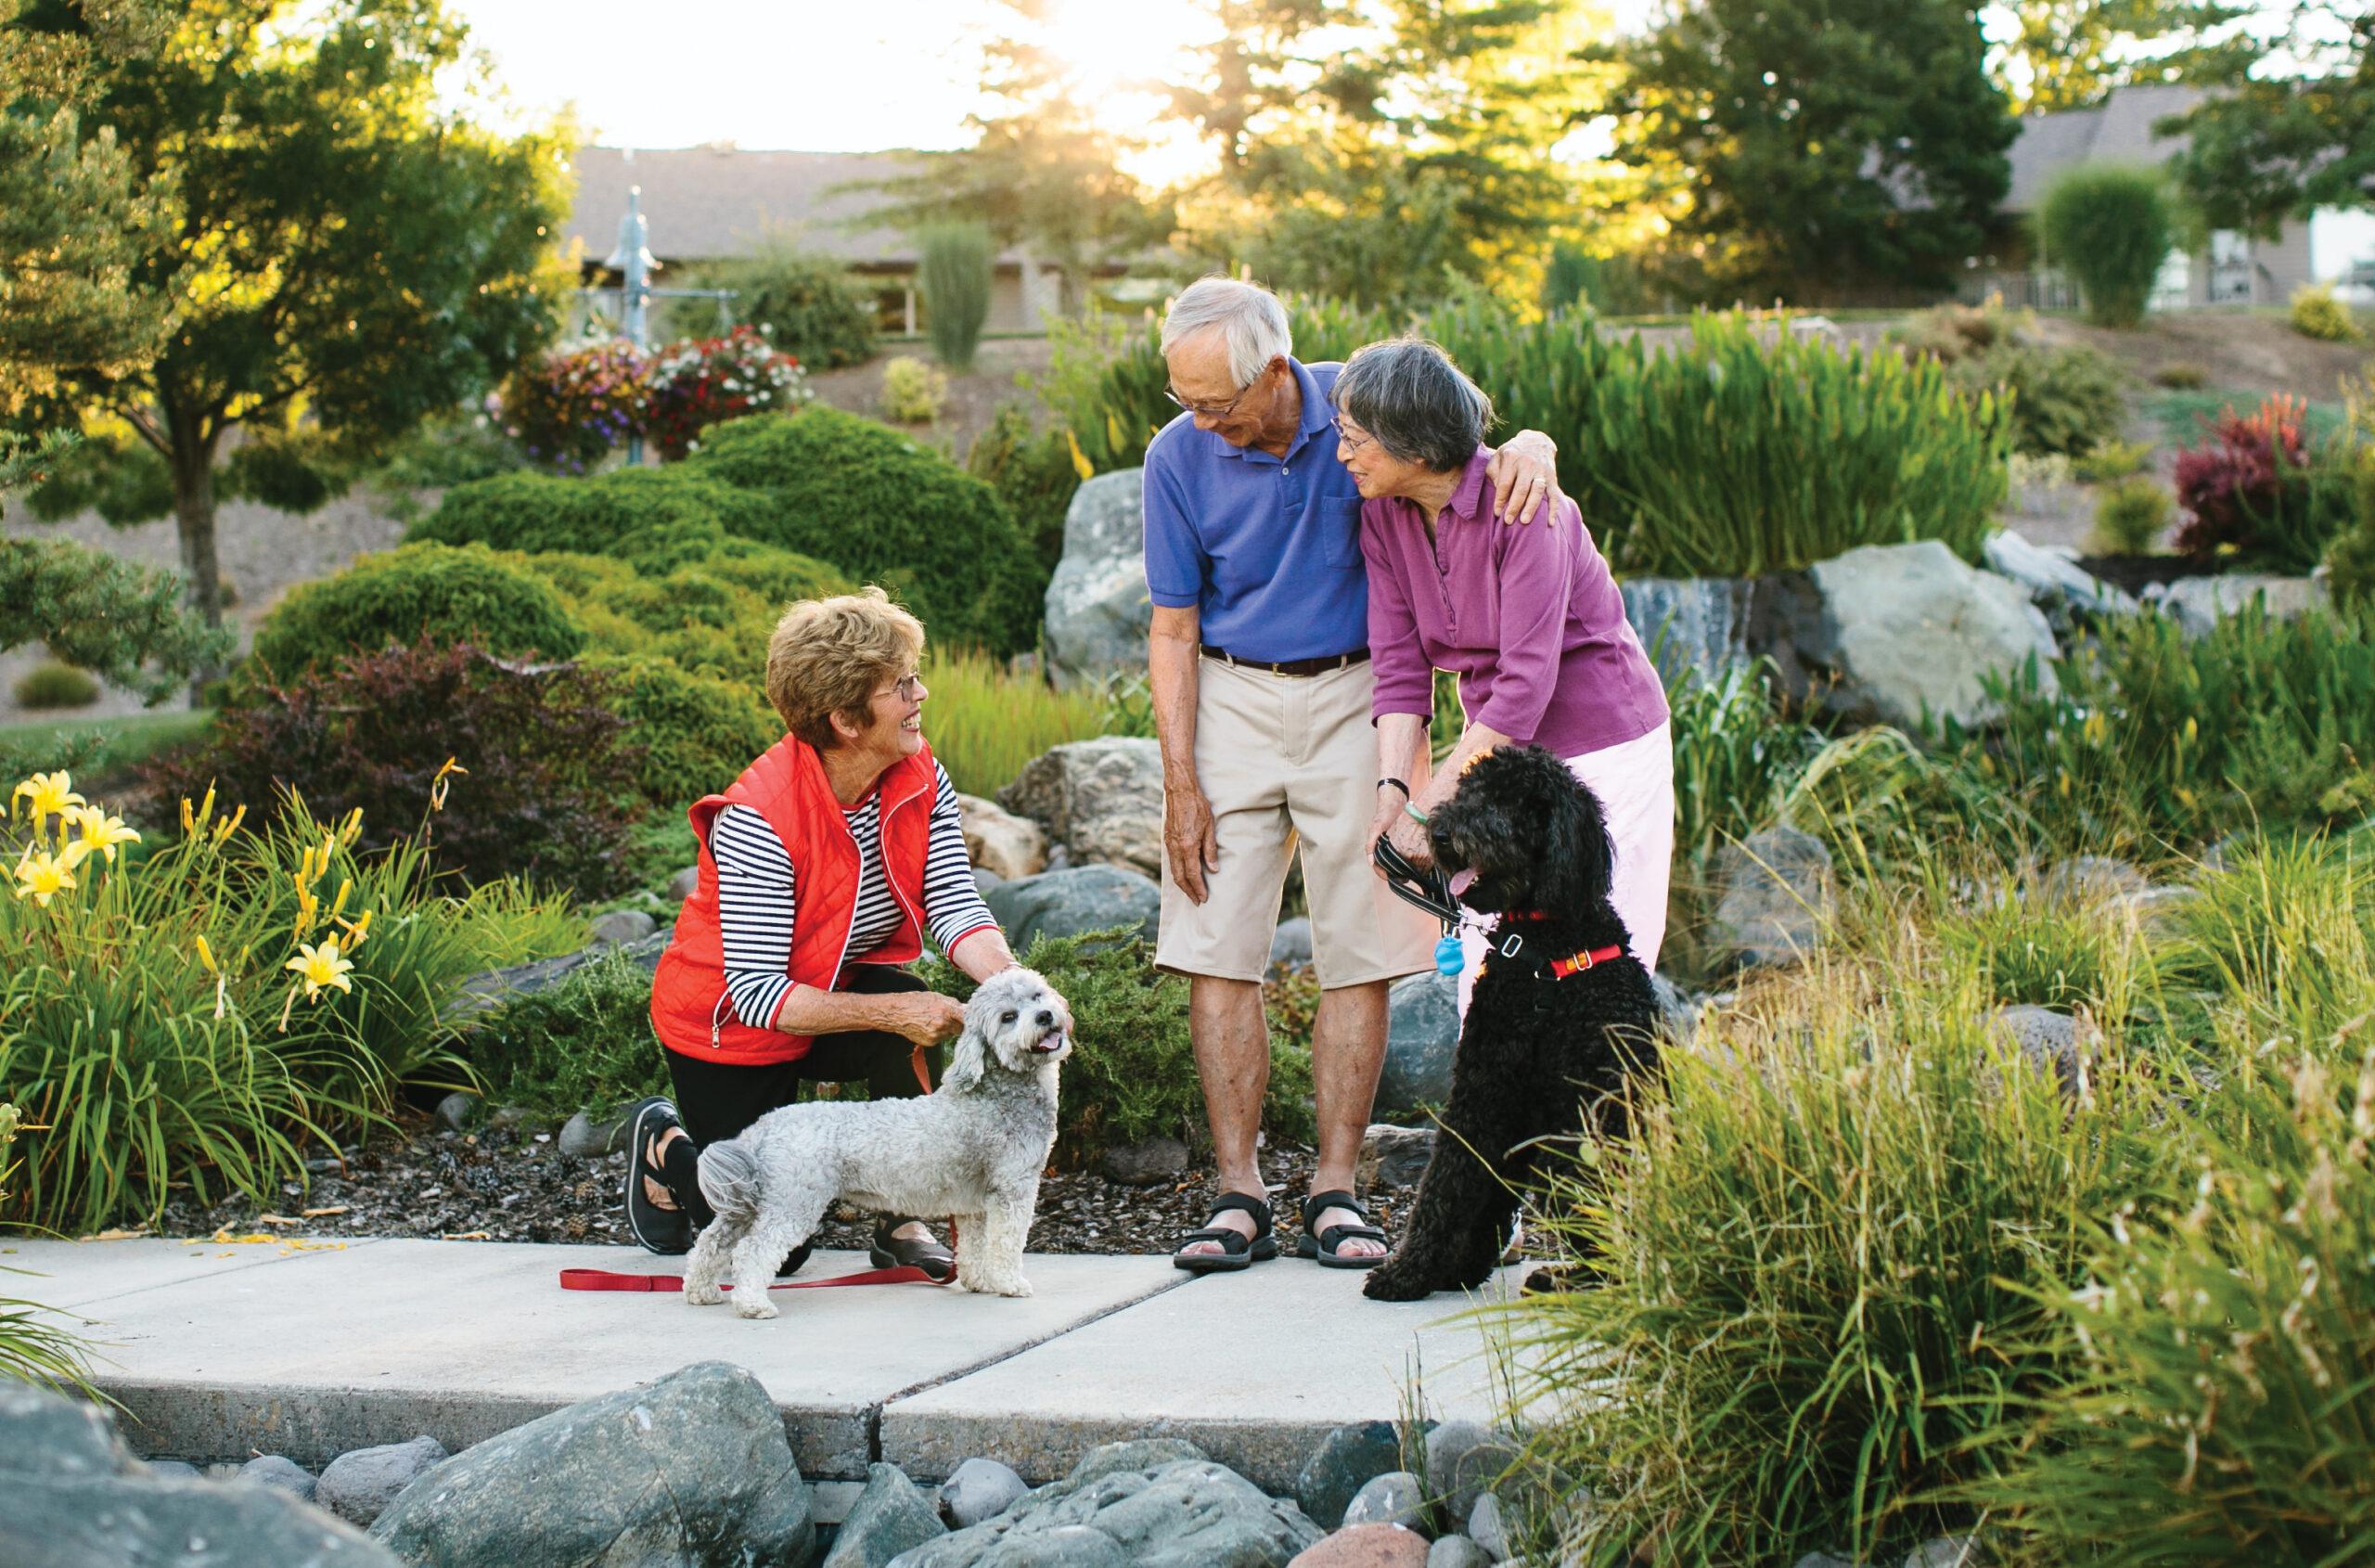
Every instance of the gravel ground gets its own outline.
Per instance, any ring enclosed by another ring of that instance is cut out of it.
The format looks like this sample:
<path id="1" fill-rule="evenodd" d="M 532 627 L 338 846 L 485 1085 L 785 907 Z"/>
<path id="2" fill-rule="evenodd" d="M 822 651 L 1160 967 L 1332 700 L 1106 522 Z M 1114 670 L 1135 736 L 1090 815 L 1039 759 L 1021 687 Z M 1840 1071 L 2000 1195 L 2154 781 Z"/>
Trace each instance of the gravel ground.
<path id="1" fill-rule="evenodd" d="M 541 1242 L 627 1242 L 621 1197 L 627 1159 L 623 1152 L 585 1161 L 561 1153 L 556 1135 L 521 1125 L 460 1133 L 440 1130 L 382 1136 L 342 1163 L 317 1158 L 310 1188 L 286 1184 L 283 1202 L 265 1212 L 240 1198 L 203 1210 L 185 1201 L 169 1205 L 160 1230 L 169 1237 L 208 1237 L 220 1231 L 322 1240 L 404 1237 Z M 1182 1233 L 1203 1225 L 1213 1188 L 1208 1168 L 1153 1187 L 1123 1187 L 1093 1171 L 1056 1174 L 1044 1180 L 1028 1248 L 1042 1253 L 1114 1254 L 1168 1253 Z M 1262 1169 L 1273 1190 L 1282 1247 L 1290 1247 L 1300 1228 L 1291 1210 L 1307 1190 L 1316 1157 L 1307 1148 L 1287 1147 L 1265 1150 Z M 870 1227 L 867 1217 L 841 1207 L 828 1221 L 820 1241 L 826 1247 L 865 1249 Z M 1393 1235 L 1412 1189 L 1385 1189 L 1373 1196 L 1372 1217 Z"/>

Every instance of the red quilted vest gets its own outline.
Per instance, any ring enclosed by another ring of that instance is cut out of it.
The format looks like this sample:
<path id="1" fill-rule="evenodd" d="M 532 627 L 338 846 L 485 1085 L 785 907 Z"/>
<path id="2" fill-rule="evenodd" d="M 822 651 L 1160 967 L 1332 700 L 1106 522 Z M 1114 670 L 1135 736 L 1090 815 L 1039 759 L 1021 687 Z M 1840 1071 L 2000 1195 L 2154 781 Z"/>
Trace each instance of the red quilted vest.
<path id="1" fill-rule="evenodd" d="M 860 866 L 858 852 L 815 748 L 790 736 L 758 758 L 722 795 L 705 796 L 687 813 L 699 847 L 699 885 L 683 904 L 671 943 L 655 973 L 650 1016 L 659 1039 L 671 1050 L 735 1065 L 763 1065 L 797 1060 L 807 1053 L 813 1038 L 745 1023 L 737 1018 L 725 986 L 715 865 L 709 848 L 710 827 L 726 804 L 745 805 L 760 812 L 781 840 L 796 870 L 792 945 L 787 972 L 796 983 L 834 990 L 846 966 Z M 896 931 L 859 962 L 892 964 L 910 961 L 921 952 L 921 900 L 936 772 L 929 748 L 888 768 L 880 779 L 879 826 L 885 872 L 905 916 Z"/>

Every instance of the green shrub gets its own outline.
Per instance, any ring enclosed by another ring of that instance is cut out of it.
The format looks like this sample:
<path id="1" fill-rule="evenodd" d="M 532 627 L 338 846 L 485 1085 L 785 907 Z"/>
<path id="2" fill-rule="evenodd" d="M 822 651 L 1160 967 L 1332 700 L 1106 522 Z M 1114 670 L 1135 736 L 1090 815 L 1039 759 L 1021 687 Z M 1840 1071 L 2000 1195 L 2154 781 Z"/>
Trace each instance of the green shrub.
<path id="1" fill-rule="evenodd" d="M 2173 246 L 2174 220 L 2164 175 L 2157 169 L 2083 162 L 2056 177 L 2042 199 L 2037 225 L 2046 256 L 2077 280 L 2089 319 L 2097 326 L 2125 328 L 2139 324 L 2160 269 Z"/>
<path id="2" fill-rule="evenodd" d="M 2151 449 L 2146 443 L 2112 439 L 2103 442 L 2075 459 L 2073 466 L 2075 476 L 2087 482 L 2106 483 L 2135 475 L 2143 470 L 2149 460 Z"/>
<path id="3" fill-rule="evenodd" d="M 946 375 L 916 357 L 901 355 L 889 360 L 884 366 L 879 408 L 884 418 L 897 424 L 931 423 L 938 418 L 947 394 Z"/>
<path id="4" fill-rule="evenodd" d="M 641 796 L 664 810 L 678 812 L 700 796 L 725 789 L 757 757 L 783 738 L 783 726 L 756 686 L 693 673 L 661 657 L 615 659 L 597 656 L 588 664 L 607 676 L 606 703 L 623 718 L 644 755 L 635 780 Z"/>
<path id="5" fill-rule="evenodd" d="M 2346 607 L 2375 607 L 2375 443 L 2368 443 L 2352 454 L 2347 476 L 2352 498 L 2352 520 L 2350 525 L 2338 533 L 2329 551 L 2330 590 L 2337 603 Z"/>
<path id="6" fill-rule="evenodd" d="M 1186 983 L 1153 970 L 1150 946 L 1126 927 L 1069 938 L 1039 938 L 1020 958 L 1064 996 L 1072 1012 L 1079 1047 L 1065 1065 L 1054 1159 L 1071 1169 L 1089 1164 L 1106 1149 L 1161 1135 L 1188 1139 L 1202 1123 L 1203 1104 L 1188 1029 Z M 1311 1137 L 1309 1056 L 1288 1041 L 1277 1041 L 1262 1123 L 1272 1137 L 1305 1141 Z M 918 970 L 933 989 L 969 999 L 974 984 L 943 958 L 932 958 Z"/>
<path id="7" fill-rule="evenodd" d="M 2172 509 L 2170 495 L 2155 480 L 2138 475 L 2104 485 L 2096 497 L 2094 546 L 2102 554 L 2136 556 L 2152 553 L 2168 525 Z"/>
<path id="8" fill-rule="evenodd" d="M 1010 655 L 1035 644 L 1045 579 L 997 494 L 936 453 L 878 423 L 820 405 L 790 418 L 765 417 L 723 424 L 682 467 L 764 499 L 766 541 L 827 561 L 862 581 L 879 583 L 922 619 L 934 640 Z"/>
<path id="9" fill-rule="evenodd" d="M 699 275 L 703 286 L 738 290 L 730 305 L 736 322 L 760 328 L 777 350 L 793 355 L 813 371 L 859 365 L 873 355 L 876 343 L 876 311 L 869 292 L 839 258 L 802 249 L 791 234 L 769 235 L 753 255 L 703 268 Z M 716 328 L 708 302 L 687 302 L 674 323 L 678 336 L 700 336 Z"/>
<path id="10" fill-rule="evenodd" d="M 602 1112 L 648 1095 L 670 1092 L 663 1048 L 650 1026 L 651 975 L 625 954 L 614 951 L 583 964 L 552 987 L 517 999 L 479 1022 L 466 1037 L 462 1047 L 494 1103 L 517 1106 L 557 1120 L 588 1108 Z"/>
<path id="11" fill-rule="evenodd" d="M 2361 335 L 2349 307 L 2335 297 L 2330 285 L 2306 283 L 2294 290 L 2290 304 L 2290 322 L 2295 333 L 2317 341 L 2344 343 L 2356 342 Z"/>
<path id="12" fill-rule="evenodd" d="M 2207 369 L 2197 363 L 2182 361 L 2165 365 L 2153 372 L 2150 379 L 2158 387 L 2178 391 L 2197 391 L 2206 387 L 2209 379 Z"/>
<path id="13" fill-rule="evenodd" d="M 967 455 L 967 471 L 989 484 L 1005 502 L 1041 566 L 1050 574 L 1061 559 L 1065 523 L 1071 499 L 1085 478 L 1085 457 L 1076 458 L 1064 431 L 1037 430 L 1025 406 L 1012 402 L 1000 405 L 987 426 L 975 438 Z"/>
<path id="14" fill-rule="evenodd" d="M 292 678 L 312 667 L 328 667 L 344 655 L 410 644 L 424 637 L 442 643 L 469 641 L 498 656 L 569 660 L 582 649 L 585 636 L 547 585 L 479 546 L 460 548 L 432 544 L 403 546 L 392 552 L 364 556 L 336 576 L 295 586 L 268 615 L 254 637 L 254 658 L 280 678 Z"/>
<path id="15" fill-rule="evenodd" d="M 2077 458 L 2116 439 L 2125 415 L 2125 373 L 2107 357 L 2081 346 L 2051 351 L 2008 341 L 1957 365 L 1953 379 L 1967 390 L 1995 390 L 2011 397 L 2015 451 L 2034 455 L 2061 453 Z"/>
<path id="16" fill-rule="evenodd" d="M 18 679 L 13 688 L 14 700 L 21 709 L 44 711 L 87 706 L 98 699 L 99 684 L 89 673 L 53 659 L 35 666 Z"/>
<path id="17" fill-rule="evenodd" d="M 517 471 L 457 486 L 448 492 L 438 509 L 407 528 L 406 543 L 483 544 L 496 549 L 622 554 L 622 542 L 640 534 L 657 537 L 689 529 L 705 537 L 709 526 L 738 536 L 764 537 L 767 526 L 762 499 L 700 477 L 681 465 L 613 470 L 584 479 Z"/>
<path id="18" fill-rule="evenodd" d="M 927 315 L 926 330 L 940 359 L 954 370 L 969 371 L 990 304 L 994 247 L 987 228 L 975 223 L 950 223 L 931 225 L 917 235 L 920 258 L 917 276 Z"/>

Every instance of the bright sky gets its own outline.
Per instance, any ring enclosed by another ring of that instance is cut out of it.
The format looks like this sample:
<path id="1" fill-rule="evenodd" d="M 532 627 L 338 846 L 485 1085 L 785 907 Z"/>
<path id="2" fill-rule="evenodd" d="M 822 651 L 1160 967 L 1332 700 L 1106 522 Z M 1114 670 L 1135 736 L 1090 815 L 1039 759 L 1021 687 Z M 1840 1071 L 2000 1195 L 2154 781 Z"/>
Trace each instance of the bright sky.
<path id="1" fill-rule="evenodd" d="M 663 148 L 725 140 L 751 148 L 835 150 L 958 148 L 971 139 L 964 120 L 976 105 L 982 38 L 1012 13 L 994 0 L 696 0 L 660 9 L 626 0 L 448 0 L 493 63 L 493 77 L 518 110 L 537 116 L 572 102 L 592 142 Z M 1106 124 L 1143 134 L 1155 116 L 1154 101 L 1126 90 L 1133 77 L 1164 71 L 1182 51 L 1209 37 L 1210 15 L 1192 0 L 1058 0 L 1052 32 L 1077 64 L 1082 91 L 1098 100 Z M 2375 218 L 2363 213 L 2339 220 L 2321 217 L 2313 231 L 2319 275 L 2334 275 L 2356 256 L 2375 254 Z M 1155 147 L 1134 171 L 1158 184 L 1193 173 L 1201 154 L 1184 135 Z M 1620 0 L 1609 8 L 1622 20 L 1640 18 L 1650 0 Z"/>

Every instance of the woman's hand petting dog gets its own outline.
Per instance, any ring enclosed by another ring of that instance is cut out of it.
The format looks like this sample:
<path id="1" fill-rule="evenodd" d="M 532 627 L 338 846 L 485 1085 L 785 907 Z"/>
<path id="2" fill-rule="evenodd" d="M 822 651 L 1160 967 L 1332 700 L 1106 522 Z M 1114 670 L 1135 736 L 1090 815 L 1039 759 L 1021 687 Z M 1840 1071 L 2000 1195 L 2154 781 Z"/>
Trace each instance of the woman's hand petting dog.
<path id="1" fill-rule="evenodd" d="M 935 1046 L 960 1034 L 966 1022 L 964 1007 L 946 996 L 929 991 L 886 995 L 878 999 L 885 1010 L 889 1029 L 918 1046 Z"/>

